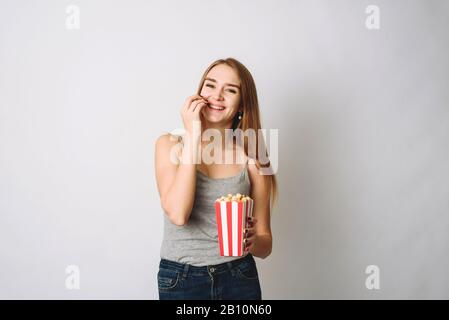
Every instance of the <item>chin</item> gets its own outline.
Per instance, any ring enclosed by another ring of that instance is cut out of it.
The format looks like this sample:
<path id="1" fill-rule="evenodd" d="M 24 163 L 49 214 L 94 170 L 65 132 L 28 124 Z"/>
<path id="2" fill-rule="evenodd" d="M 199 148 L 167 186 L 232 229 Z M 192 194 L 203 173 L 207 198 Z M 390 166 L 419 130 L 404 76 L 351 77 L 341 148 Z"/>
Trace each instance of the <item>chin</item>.
<path id="1" fill-rule="evenodd" d="M 204 118 L 208 123 L 213 124 L 219 124 L 224 122 L 222 118 L 220 118 L 204 116 Z"/>
<path id="2" fill-rule="evenodd" d="M 213 124 L 222 123 L 225 119 L 226 118 L 222 116 L 224 115 L 219 115 L 209 114 L 206 112 L 207 113 L 203 113 L 203 118 L 210 123 L 215 123 Z"/>

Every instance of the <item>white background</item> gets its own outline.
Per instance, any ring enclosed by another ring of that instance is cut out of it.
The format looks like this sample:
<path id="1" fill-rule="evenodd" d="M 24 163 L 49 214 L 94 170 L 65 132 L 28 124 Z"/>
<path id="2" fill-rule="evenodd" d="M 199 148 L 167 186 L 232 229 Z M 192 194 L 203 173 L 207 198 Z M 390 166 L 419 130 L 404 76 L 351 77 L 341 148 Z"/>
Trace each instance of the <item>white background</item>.
<path id="1" fill-rule="evenodd" d="M 337 299 L 449 298 L 449 155 L 448 56 L 449 1 L 417 1 L 236 1 L 92 1 L 34 1 L 0 0 L 0 298 L 77 299 L 156 299 L 158 266 L 163 220 L 154 175 L 154 141 L 160 134 L 182 126 L 179 110 L 186 97 L 194 94 L 204 69 L 217 58 L 235 57 L 247 66 L 256 80 L 264 128 L 279 129 L 279 169 L 280 201 L 272 216 L 274 251 L 266 260 L 257 259 L 264 299 Z M 367 30 L 365 8 L 372 3 L 380 7 L 380 30 Z M 380 290 L 367 290 L 365 268 L 372 263 L 380 268 Z M 80 266 L 80 290 L 67 290 L 65 268 L 69 265 Z M 80 30 L 66 29 L 66 7 L 72 3 L 80 8 Z"/>

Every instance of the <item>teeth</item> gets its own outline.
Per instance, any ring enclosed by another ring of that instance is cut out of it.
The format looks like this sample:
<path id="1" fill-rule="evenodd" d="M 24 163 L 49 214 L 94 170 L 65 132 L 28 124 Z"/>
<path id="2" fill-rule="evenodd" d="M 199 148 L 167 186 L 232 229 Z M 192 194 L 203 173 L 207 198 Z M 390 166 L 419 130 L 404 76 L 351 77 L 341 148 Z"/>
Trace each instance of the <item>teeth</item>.
<path id="1" fill-rule="evenodd" d="M 213 105 L 209 105 L 212 109 L 219 110 L 224 110 L 224 107 L 221 107 Z"/>

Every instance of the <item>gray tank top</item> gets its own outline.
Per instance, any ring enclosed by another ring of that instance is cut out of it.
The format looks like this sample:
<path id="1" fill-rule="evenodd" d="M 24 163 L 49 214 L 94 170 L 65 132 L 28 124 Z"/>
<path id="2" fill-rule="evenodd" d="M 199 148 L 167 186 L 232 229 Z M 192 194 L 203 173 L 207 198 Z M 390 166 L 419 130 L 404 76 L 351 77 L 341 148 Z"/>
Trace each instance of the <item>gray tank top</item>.
<path id="1" fill-rule="evenodd" d="M 198 170 L 196 170 L 196 189 L 193 207 L 189 220 L 184 226 L 178 226 L 172 223 L 164 212 L 164 228 L 162 245 L 160 254 L 161 258 L 195 266 L 202 266 L 218 264 L 238 259 L 240 257 L 224 257 L 220 256 L 218 240 L 218 235 L 215 212 L 215 200 L 223 195 L 239 193 L 249 195 L 251 186 L 248 174 L 248 161 L 246 161 L 244 168 L 238 175 L 230 177 L 214 179 L 207 176 Z"/>

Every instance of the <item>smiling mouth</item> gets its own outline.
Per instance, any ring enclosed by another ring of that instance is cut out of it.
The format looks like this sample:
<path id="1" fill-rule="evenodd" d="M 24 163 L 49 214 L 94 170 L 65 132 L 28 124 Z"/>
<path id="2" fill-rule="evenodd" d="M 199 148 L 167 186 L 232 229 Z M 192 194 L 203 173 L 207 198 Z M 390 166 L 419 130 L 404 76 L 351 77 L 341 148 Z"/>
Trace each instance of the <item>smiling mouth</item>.
<path id="1" fill-rule="evenodd" d="M 208 104 L 208 108 L 213 110 L 216 111 L 222 111 L 226 108 L 225 107 L 215 106 L 217 105 Z"/>

